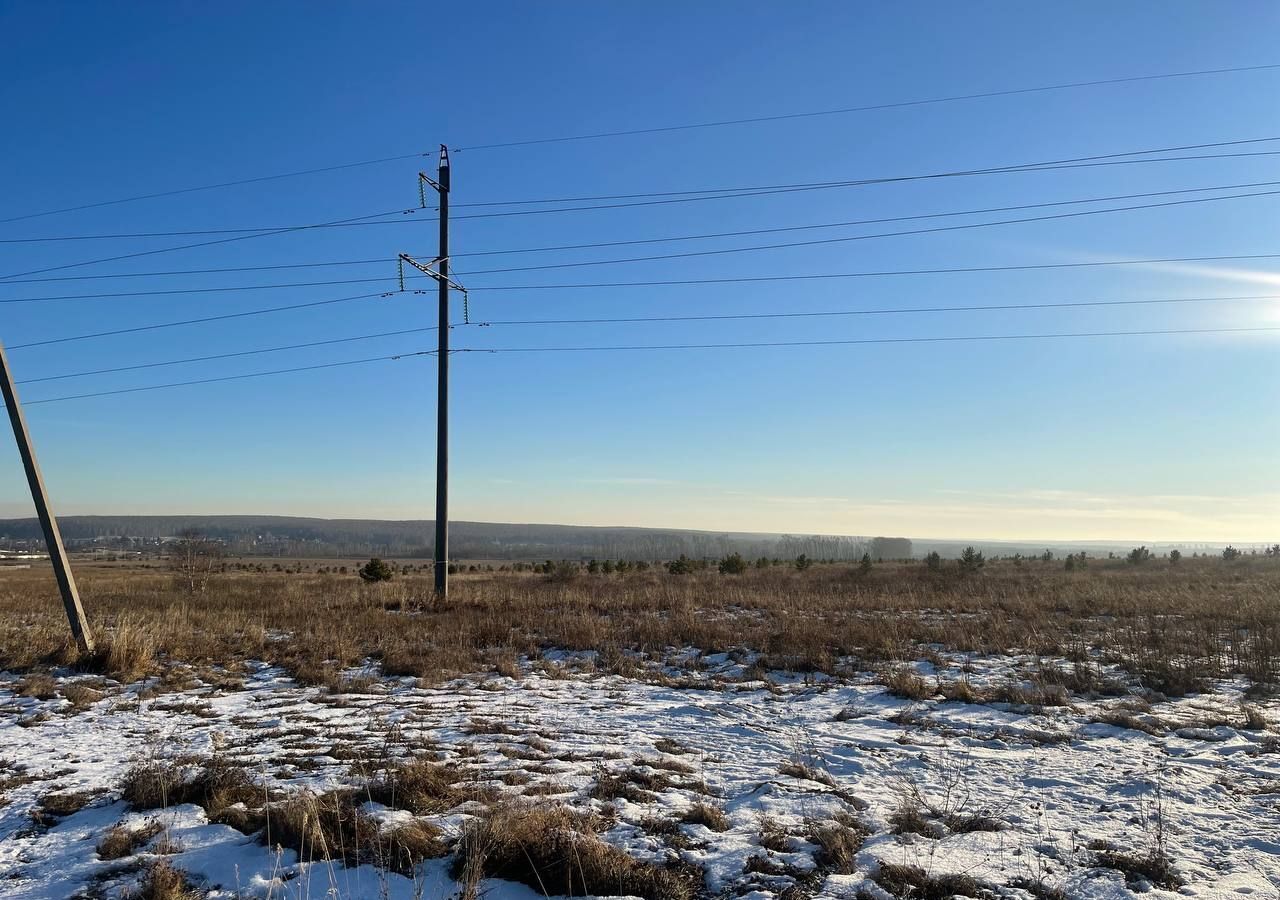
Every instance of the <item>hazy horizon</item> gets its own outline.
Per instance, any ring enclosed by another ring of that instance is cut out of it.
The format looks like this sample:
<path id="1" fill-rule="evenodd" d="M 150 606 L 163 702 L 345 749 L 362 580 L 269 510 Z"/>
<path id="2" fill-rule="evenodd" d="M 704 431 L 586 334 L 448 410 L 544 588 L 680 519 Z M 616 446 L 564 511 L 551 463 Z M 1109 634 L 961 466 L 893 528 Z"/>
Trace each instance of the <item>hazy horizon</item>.
<path id="1" fill-rule="evenodd" d="M 1125 535 L 1114 537 L 1091 536 L 1071 537 L 1032 535 L 1001 536 L 988 533 L 964 532 L 945 534 L 912 533 L 879 529 L 860 531 L 824 531 L 805 528 L 786 529 L 687 525 L 654 522 L 636 523 L 603 520 L 594 522 L 481 518 L 460 515 L 452 517 L 451 522 L 491 525 L 502 525 L 685 531 L 721 534 L 790 535 L 834 537 L 903 537 L 926 543 L 962 542 L 1061 545 L 1082 545 L 1089 544 L 1146 545 L 1269 546 L 1277 542 L 1272 538 L 1167 538 L 1159 536 Z M 91 512 L 74 509 L 66 512 L 56 511 L 60 517 L 186 517 L 291 518 L 336 521 L 433 522 L 430 514 L 404 515 L 328 515 L 321 513 L 300 513 L 225 511 L 220 512 L 99 510 Z M 34 510 L 15 511 L 7 504 L 0 503 L 0 519 L 35 519 Z"/>

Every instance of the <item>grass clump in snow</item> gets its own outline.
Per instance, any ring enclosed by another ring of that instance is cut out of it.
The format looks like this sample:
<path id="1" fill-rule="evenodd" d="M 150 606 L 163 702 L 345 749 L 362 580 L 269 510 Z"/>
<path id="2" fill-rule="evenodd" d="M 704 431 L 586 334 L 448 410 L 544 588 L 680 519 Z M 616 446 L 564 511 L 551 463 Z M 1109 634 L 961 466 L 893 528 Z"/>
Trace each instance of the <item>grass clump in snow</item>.
<path id="1" fill-rule="evenodd" d="M 823 769 L 806 761 L 797 759 L 786 762 L 779 767 L 779 773 L 786 776 L 818 782 L 829 787 L 836 787 L 836 782 L 832 775 Z"/>
<path id="2" fill-rule="evenodd" d="M 58 792 L 46 794 L 42 797 L 30 812 L 30 818 L 38 828 L 50 827 L 62 819 L 77 812 L 86 806 L 98 793 L 93 791 L 77 791 L 75 792 Z"/>
<path id="3" fill-rule="evenodd" d="M 16 693 L 20 696 L 41 700 L 50 700 L 56 696 L 57 683 L 51 676 L 45 673 L 34 673 L 21 679 L 16 686 Z"/>
<path id="4" fill-rule="evenodd" d="M 932 874 L 917 866 L 882 863 L 874 877 L 875 882 L 895 897 L 916 900 L 951 900 L 954 896 L 975 897 L 980 896 L 981 884 L 975 879 L 965 874 Z M 861 892 L 859 897 L 870 896 L 868 892 Z"/>
<path id="5" fill-rule="evenodd" d="M 718 806 L 703 802 L 696 802 L 684 814 L 681 821 L 686 824 L 693 824 L 702 825 L 714 832 L 726 832 L 730 826 L 728 818 L 723 810 Z"/>
<path id="6" fill-rule="evenodd" d="M 369 799 L 393 808 L 404 809 L 419 815 L 424 815 L 444 812 L 475 796 L 476 792 L 460 785 L 461 773 L 456 769 L 419 757 L 384 769 L 366 787 Z"/>
<path id="7" fill-rule="evenodd" d="M 678 871 L 642 862 L 602 840 L 595 832 L 598 822 L 592 814 L 576 812 L 566 807 L 514 805 L 492 809 L 486 816 L 469 821 L 458 844 L 453 876 L 463 883 L 462 898 L 476 897 L 480 878 L 500 878 L 525 884 L 544 896 L 578 896 L 597 895 L 641 897 L 645 900 L 692 900 L 700 887 L 700 879 L 685 871 Z"/>
<path id="8" fill-rule="evenodd" d="M 931 684 L 916 671 L 906 666 L 896 666 L 886 671 L 883 677 L 887 692 L 894 696 L 918 702 L 932 698 L 936 692 L 936 686 Z"/>
<path id="9" fill-rule="evenodd" d="M 619 774 L 600 773 L 590 795 L 592 798 L 608 802 L 613 800 L 622 799 L 635 803 L 649 802 L 655 799 L 654 791 L 662 791 L 671 786 L 670 778 L 659 772 L 646 772 L 633 768 Z"/>
<path id="10" fill-rule="evenodd" d="M 1184 884 L 1183 880 L 1176 871 L 1171 860 L 1158 844 L 1143 852 L 1121 850 L 1108 841 L 1093 841 L 1088 848 L 1095 852 L 1095 861 L 1098 866 L 1117 870 L 1123 873 L 1127 884 L 1133 887 L 1142 887 L 1144 882 L 1169 890 L 1176 890 Z"/>
<path id="11" fill-rule="evenodd" d="M 821 869 L 837 874 L 853 874 L 856 870 L 856 855 L 871 832 L 861 823 L 846 813 L 839 813 L 830 821 L 809 823 L 807 838 L 819 848 L 814 860 Z"/>
<path id="12" fill-rule="evenodd" d="M 125 900 L 197 900 L 205 894 L 196 890 L 188 878 L 187 874 L 164 861 L 160 861 L 148 866 L 138 887 L 124 894 Z"/>
<path id="13" fill-rule="evenodd" d="M 119 822 L 109 830 L 97 844 L 96 851 L 99 858 L 105 861 L 120 859 L 131 855 L 159 832 L 163 827 L 157 822 L 152 821 L 139 828 L 130 828 Z"/>
<path id="14" fill-rule="evenodd" d="M 246 808 L 261 807 L 266 801 L 265 791 L 253 781 L 244 769 L 220 757 L 211 757 L 193 770 L 167 761 L 149 760 L 135 764 L 126 773 L 122 786 L 122 797 L 136 810 L 161 809 L 186 803 L 194 803 L 204 808 L 211 821 L 218 821 L 229 808 L 241 805 Z"/>

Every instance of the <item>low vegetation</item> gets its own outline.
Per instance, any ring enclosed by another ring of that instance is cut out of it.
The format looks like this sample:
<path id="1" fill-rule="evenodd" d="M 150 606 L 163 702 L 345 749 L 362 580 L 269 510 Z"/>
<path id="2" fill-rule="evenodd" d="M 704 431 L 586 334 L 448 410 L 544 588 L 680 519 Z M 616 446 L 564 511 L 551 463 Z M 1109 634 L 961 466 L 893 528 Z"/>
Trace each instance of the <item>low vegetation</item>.
<path id="1" fill-rule="evenodd" d="M 128 681 L 158 671 L 161 658 L 232 671 L 249 658 L 283 665 L 304 681 L 338 687 L 343 669 L 373 657 L 389 675 L 413 675 L 430 682 L 485 669 L 511 672 L 516 661 L 551 648 L 600 651 L 600 664 L 633 674 L 638 659 L 658 659 L 670 647 L 696 646 L 706 653 L 758 650 L 760 666 L 809 672 L 888 667 L 894 690 L 913 700 L 945 687 L 899 666 L 929 645 L 980 653 L 1020 652 L 1119 664 L 1155 690 L 1174 695 L 1196 690 L 1211 678 L 1238 673 L 1263 686 L 1280 681 L 1280 558 L 1185 559 L 1178 565 L 1131 565 L 1122 560 L 1093 560 L 1088 569 L 1068 572 L 1055 563 L 978 560 L 934 570 L 925 563 L 880 563 L 867 573 L 852 565 L 770 566 L 723 576 L 709 567 L 673 576 L 658 568 L 597 577 L 548 577 L 519 572 L 458 575 L 446 605 L 432 602 L 430 574 L 416 573 L 369 585 L 354 575 L 244 572 L 215 577 L 194 600 L 166 572 L 89 569 L 80 575 L 81 592 L 100 643 L 96 654 L 83 658 L 71 644 L 52 580 L 38 570 L 8 573 L 0 585 L 0 667 L 28 673 L 25 692 L 48 694 L 41 670 L 62 664 Z M 946 687 L 962 700 L 964 688 Z"/>

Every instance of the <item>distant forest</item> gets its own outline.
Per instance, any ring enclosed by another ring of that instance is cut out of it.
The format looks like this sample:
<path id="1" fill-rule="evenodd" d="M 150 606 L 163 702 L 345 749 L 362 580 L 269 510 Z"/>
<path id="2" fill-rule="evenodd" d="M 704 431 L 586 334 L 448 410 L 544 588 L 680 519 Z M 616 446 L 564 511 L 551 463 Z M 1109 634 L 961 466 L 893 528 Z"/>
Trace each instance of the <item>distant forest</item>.
<path id="1" fill-rule="evenodd" d="M 763 556 L 792 559 L 802 554 L 814 559 L 854 560 L 869 552 L 873 558 L 910 558 L 913 543 L 905 538 L 727 533 L 642 528 L 452 522 L 450 536 L 450 556 L 458 559 L 567 560 L 608 559 L 663 560 L 685 555 L 695 558 L 717 558 L 736 552 L 753 559 Z M 427 521 L 340 520 L 262 516 L 68 516 L 58 519 L 64 539 L 71 547 L 93 546 L 114 549 L 144 549 L 190 529 L 222 542 L 232 554 L 289 557 L 412 557 L 430 559 L 433 553 L 434 523 Z M 0 546 L 43 546 L 40 528 L 36 519 L 0 519 Z"/>

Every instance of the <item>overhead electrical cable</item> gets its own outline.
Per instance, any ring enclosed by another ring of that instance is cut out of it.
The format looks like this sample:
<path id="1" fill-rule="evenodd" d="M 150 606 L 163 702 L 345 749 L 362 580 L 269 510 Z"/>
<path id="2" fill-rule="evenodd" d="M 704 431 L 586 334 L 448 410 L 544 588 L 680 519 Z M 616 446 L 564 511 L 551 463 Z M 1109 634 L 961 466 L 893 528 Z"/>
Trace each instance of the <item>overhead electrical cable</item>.
<path id="1" fill-rule="evenodd" d="M 1280 326 L 1258 327 L 1175 329 L 1092 332 L 851 339 L 847 340 L 742 342 L 727 343 L 643 345 L 472 348 L 458 348 L 449 352 L 490 354 L 511 353 L 592 352 L 744 349 L 954 342 L 984 342 L 1212 334 L 1266 333 L 1280 332 Z M 135 387 L 24 401 L 25 407 L 81 399 L 127 394 L 171 388 L 263 377 L 400 359 L 410 357 L 435 355 L 436 351 L 424 350 L 391 355 L 275 370 Z"/>
<path id="2" fill-rule="evenodd" d="M 349 169 L 391 162 L 430 157 L 437 155 L 437 150 L 418 153 L 413 153 L 295 171 L 247 178 L 217 183 L 168 190 L 31 213 L 0 219 L 1 224 L 66 213 L 199 192 Z"/>
<path id="3" fill-rule="evenodd" d="M 76 395 L 23 401 L 24 407 L 56 402 L 94 397 L 144 392 L 163 389 L 272 376 L 357 365 L 376 362 L 398 360 L 403 358 L 436 355 L 436 351 L 415 351 L 398 354 L 266 371 L 192 380 L 186 381 L 85 393 Z"/>
<path id="4" fill-rule="evenodd" d="M 454 152 L 463 152 L 641 135 L 832 116 L 898 108 L 903 108 L 973 100 L 1167 79 L 1195 77 L 1280 69 L 1280 63 L 1173 72 L 1061 83 L 1031 87 L 1008 89 L 861 105 L 822 110 L 683 124 L 560 136 L 501 141 L 455 148 Z"/>
<path id="5" fill-rule="evenodd" d="M 782 193 L 910 182 L 914 181 L 1024 172 L 1041 172 L 1083 167 L 1279 155 L 1280 150 L 1238 153 L 1128 159 L 1115 158 L 1194 148 L 1280 141 L 1279 136 L 1167 148 L 1129 151 L 1064 159 L 911 175 L 846 180 L 676 191 L 646 192 L 639 193 L 453 204 L 453 208 L 469 206 L 501 206 L 641 199 L 653 201 L 558 209 L 515 211 L 451 216 L 455 219 L 493 218 L 579 211 L 587 211 L 723 199 L 734 199 Z M 336 222 L 225 228 L 59 235 L 0 239 L 0 244 L 68 242 L 99 240 L 199 236 L 223 234 L 270 234 L 291 230 L 357 227 L 399 224 L 429 224 L 439 220 L 425 217 L 403 218 L 404 209 Z M 382 221 L 387 216 L 397 217 Z"/>
<path id="6" fill-rule="evenodd" d="M 45 339 L 6 346 L 7 351 L 13 351 L 100 338 L 220 321 L 336 304 L 365 299 L 394 296 L 390 293 L 379 292 L 259 309 L 195 318 L 134 326 L 104 331 Z"/>
<path id="7" fill-rule="evenodd" d="M 455 273 L 467 276 L 597 266 L 750 252 L 913 235 L 946 232 L 1089 216 L 1265 196 L 1280 194 L 1280 190 L 1273 190 L 1211 197 L 1195 198 L 1064 213 L 916 229 L 793 242 L 635 257 L 473 270 Z"/>

